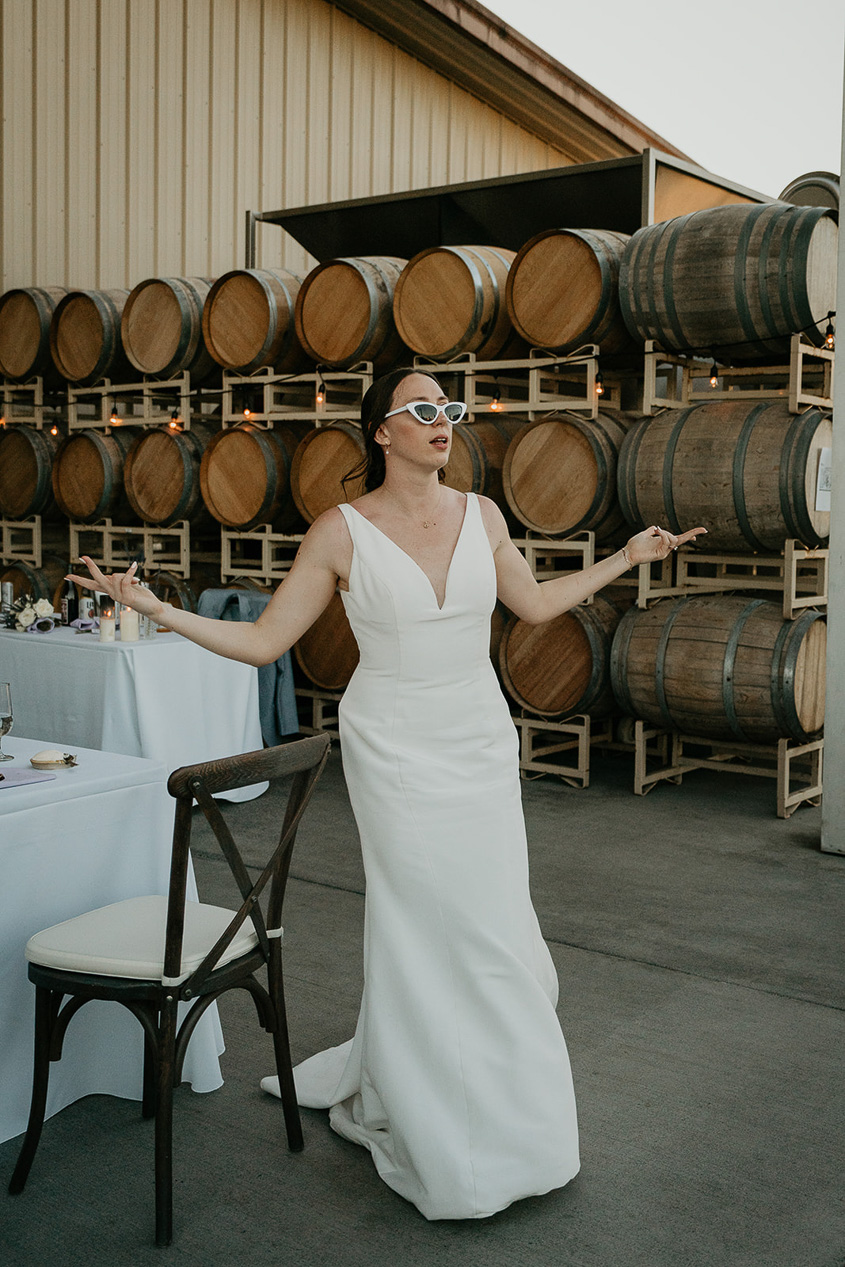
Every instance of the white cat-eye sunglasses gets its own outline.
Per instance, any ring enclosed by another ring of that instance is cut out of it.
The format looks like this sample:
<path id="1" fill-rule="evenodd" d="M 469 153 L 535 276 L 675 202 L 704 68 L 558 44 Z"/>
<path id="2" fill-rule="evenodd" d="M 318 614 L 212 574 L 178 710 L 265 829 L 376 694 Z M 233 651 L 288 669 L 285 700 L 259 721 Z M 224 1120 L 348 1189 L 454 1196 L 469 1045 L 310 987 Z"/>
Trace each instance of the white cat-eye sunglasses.
<path id="1" fill-rule="evenodd" d="M 417 421 L 427 425 L 433 425 L 441 411 L 448 422 L 458 424 L 467 412 L 467 405 L 463 402 L 448 402 L 442 405 L 438 405 L 427 401 L 414 401 L 387 413 L 385 419 L 408 410 Z"/>

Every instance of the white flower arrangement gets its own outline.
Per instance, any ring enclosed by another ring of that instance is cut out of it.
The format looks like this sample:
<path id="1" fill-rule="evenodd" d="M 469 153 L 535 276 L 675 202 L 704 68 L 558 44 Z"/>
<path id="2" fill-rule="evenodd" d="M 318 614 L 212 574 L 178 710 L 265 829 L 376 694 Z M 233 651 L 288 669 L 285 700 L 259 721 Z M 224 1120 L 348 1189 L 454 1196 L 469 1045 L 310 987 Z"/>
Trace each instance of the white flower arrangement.
<path id="1" fill-rule="evenodd" d="M 21 632 L 34 632 L 43 633 L 50 632 L 59 621 L 51 602 L 46 599 L 37 599 L 31 594 L 17 600 L 12 606 L 7 622 L 9 627 Z"/>

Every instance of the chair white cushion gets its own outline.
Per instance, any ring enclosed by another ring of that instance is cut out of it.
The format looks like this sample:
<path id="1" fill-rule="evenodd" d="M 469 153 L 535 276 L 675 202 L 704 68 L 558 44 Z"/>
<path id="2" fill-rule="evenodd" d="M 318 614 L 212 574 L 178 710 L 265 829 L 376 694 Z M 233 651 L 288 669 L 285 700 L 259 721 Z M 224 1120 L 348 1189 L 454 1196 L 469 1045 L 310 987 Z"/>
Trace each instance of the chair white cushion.
<path id="1" fill-rule="evenodd" d="M 53 926 L 32 936 L 26 946 L 26 960 L 47 967 L 107 976 L 162 981 L 167 905 L 167 897 L 151 895 L 133 898 L 99 908 Z M 185 980 L 200 963 L 233 918 L 234 912 L 224 908 L 186 901 L 181 974 L 171 981 L 174 985 Z M 252 950 L 257 944 L 257 934 L 248 918 L 218 962 L 223 965 Z"/>

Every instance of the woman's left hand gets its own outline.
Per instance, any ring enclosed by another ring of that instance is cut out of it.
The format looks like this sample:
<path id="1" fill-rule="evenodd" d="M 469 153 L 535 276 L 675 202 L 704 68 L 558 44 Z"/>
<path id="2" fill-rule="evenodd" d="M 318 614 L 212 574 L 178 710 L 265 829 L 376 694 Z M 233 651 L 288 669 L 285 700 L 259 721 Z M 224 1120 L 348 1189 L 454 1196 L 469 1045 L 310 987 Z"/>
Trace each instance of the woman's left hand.
<path id="1" fill-rule="evenodd" d="M 632 565 L 659 561 L 667 557 L 669 553 L 707 531 L 704 527 L 697 527 L 677 536 L 662 528 L 653 525 L 630 539 L 626 544 L 626 553 Z"/>

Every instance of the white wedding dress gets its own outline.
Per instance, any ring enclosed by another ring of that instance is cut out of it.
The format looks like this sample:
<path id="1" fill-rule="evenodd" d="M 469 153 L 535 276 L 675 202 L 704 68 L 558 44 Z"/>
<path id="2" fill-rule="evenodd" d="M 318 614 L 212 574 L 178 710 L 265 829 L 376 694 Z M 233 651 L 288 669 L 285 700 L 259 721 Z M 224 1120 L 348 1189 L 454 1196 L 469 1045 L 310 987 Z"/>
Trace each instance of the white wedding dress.
<path id="1" fill-rule="evenodd" d="M 340 728 L 343 766 L 361 839 L 366 874 L 365 983 L 355 1039 L 305 1060 L 295 1071 L 298 1100 L 304 1106 L 330 1109 L 330 1124 L 339 1134 L 370 1149 L 380 1177 L 430 1219 L 485 1217 L 517 1200 L 567 1184 L 579 1169 L 576 1112 L 567 1050 L 555 1011 L 559 986 L 529 895 L 527 854 L 518 771 L 517 735 L 489 658 L 490 618 L 496 595 L 495 567 L 477 499 L 469 493 L 463 526 L 451 562 L 442 609 L 424 572 L 402 549 L 351 506 L 341 506 L 354 546 L 349 588 L 342 598 L 360 648 L 360 662 L 341 703 Z M 278 1095 L 278 1079 L 268 1077 L 261 1086 Z"/>

